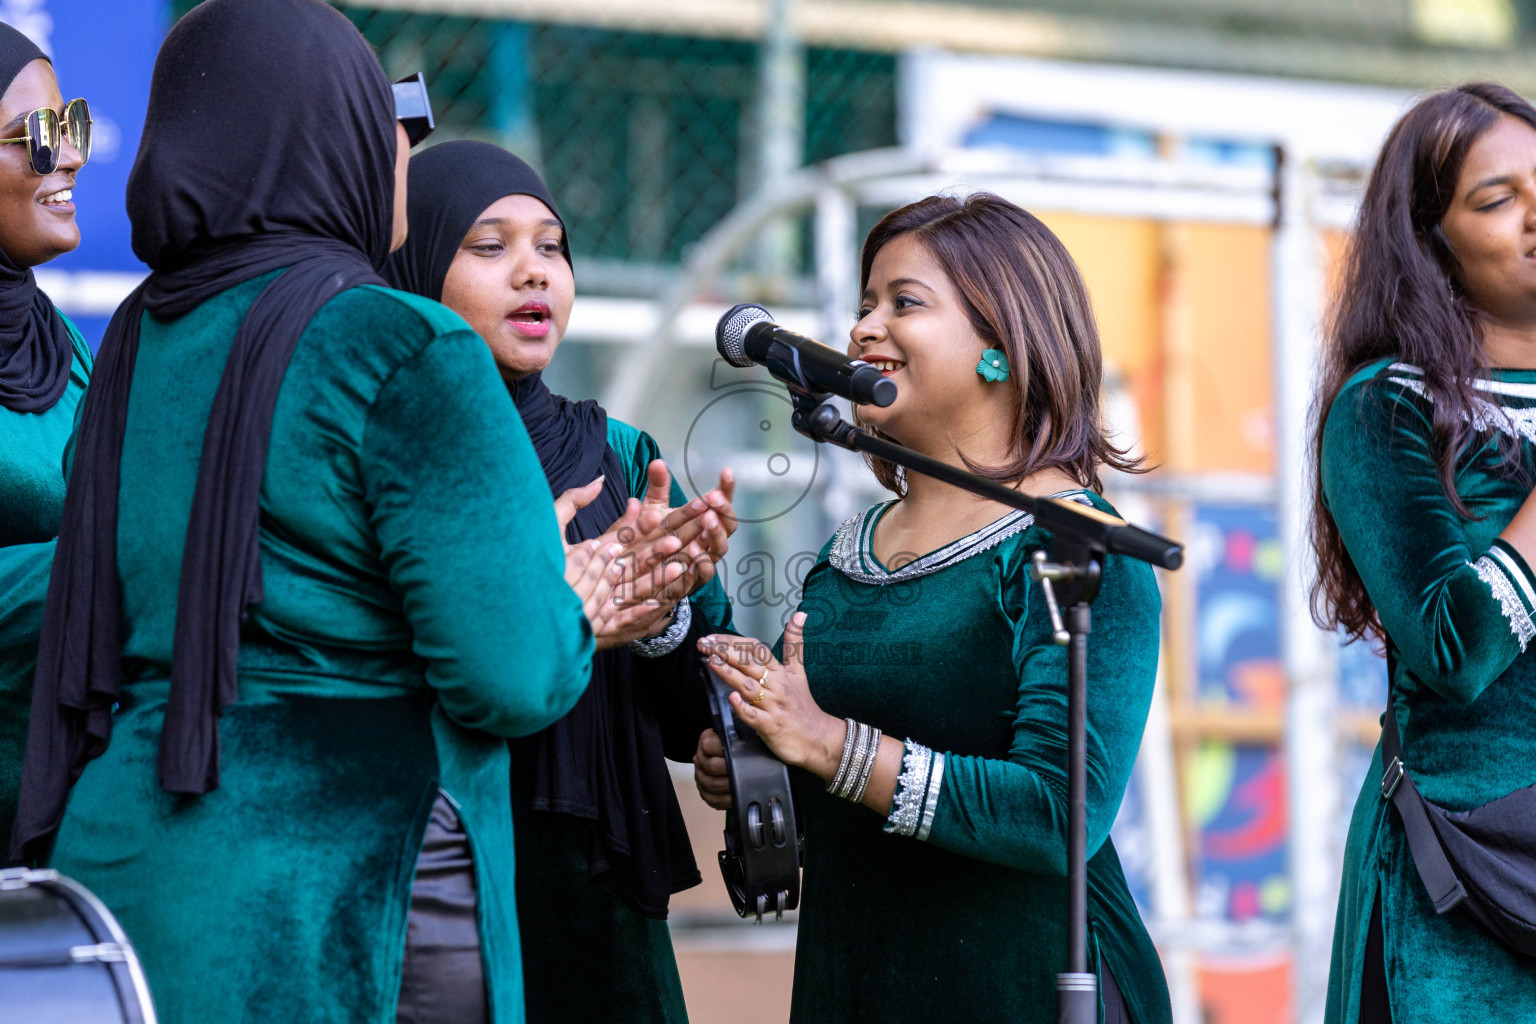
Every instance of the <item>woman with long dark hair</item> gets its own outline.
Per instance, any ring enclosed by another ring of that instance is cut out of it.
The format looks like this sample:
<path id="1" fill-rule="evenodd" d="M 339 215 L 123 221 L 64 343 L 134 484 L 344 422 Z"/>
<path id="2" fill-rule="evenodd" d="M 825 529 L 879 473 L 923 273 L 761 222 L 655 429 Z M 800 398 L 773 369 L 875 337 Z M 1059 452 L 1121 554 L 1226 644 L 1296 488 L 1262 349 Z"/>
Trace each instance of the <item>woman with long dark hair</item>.
<path id="1" fill-rule="evenodd" d="M 511 740 L 518 901 L 528 1019 L 535 1024 L 586 1021 L 667 1022 L 688 1018 L 666 920 L 669 896 L 700 881 L 665 758 L 687 761 L 709 716 L 694 640 L 731 627 L 731 609 L 713 572 L 735 526 L 728 473 L 718 489 L 696 499 L 679 533 L 690 540 L 680 555 L 688 576 L 668 580 L 643 617 L 599 631 L 590 687 L 569 715 L 534 736 Z M 648 433 L 609 417 L 595 401 L 574 402 L 553 393 L 542 378 L 562 342 L 576 295 L 568 233 L 552 194 L 537 173 L 519 157 L 486 142 L 453 141 L 428 148 L 410 160 L 409 239 L 390 259 L 386 273 L 397 286 L 442 302 L 465 317 L 489 347 L 556 495 L 601 476 L 603 488 L 567 527 L 570 542 L 599 536 L 641 494 L 662 509 L 687 504 Z"/>
<path id="2" fill-rule="evenodd" d="M 1056 1021 L 1056 975 L 1067 969 L 1066 648 L 1059 646 L 1041 588 L 1028 579 L 1032 555 L 1050 542 L 1032 516 L 878 461 L 875 474 L 897 497 L 853 516 L 828 542 L 804 583 L 801 606 L 782 637 L 782 662 L 751 640 L 706 637 L 713 670 L 732 686 L 734 712 L 794 768 L 796 807 L 804 821 L 804 870 L 792 1013 L 795 1022 Z M 1023 490 L 1111 510 L 1097 491 L 1102 468 L 1138 468 L 1107 436 L 1100 413 L 1101 348 L 1086 289 L 1066 248 L 1037 218 L 994 195 L 933 197 L 895 211 L 874 227 L 863 248 L 860 306 L 848 350 L 899 382 L 899 397 L 889 408 L 855 407 L 860 421 L 908 447 Z M 1104 563 L 1089 654 L 1087 806 L 1090 967 L 1100 977 L 1104 1021 L 1158 1024 L 1172 1017 L 1159 959 L 1131 898 L 1109 832 L 1130 775 L 1152 696 L 1158 651 L 1160 596 L 1150 566 L 1111 554 Z M 730 802 L 718 737 L 704 733 L 694 762 L 701 792 L 717 807 Z"/>
<path id="3" fill-rule="evenodd" d="M 1536 630 L 1536 501 L 1531 498 L 1536 445 L 1536 108 L 1500 85 L 1476 82 L 1423 99 L 1394 126 L 1369 177 L 1327 337 L 1314 438 L 1317 480 L 1312 537 L 1318 562 L 1313 609 L 1320 624 L 1386 647 L 1390 677 L 1388 729 L 1397 732 L 1406 771 L 1424 798 L 1450 811 L 1467 811 L 1536 783 L 1531 736 L 1536 726 L 1536 653 L 1526 649 Z M 1463 909 L 1437 914 L 1408 843 L 1403 820 L 1382 795 L 1395 791 L 1378 747 L 1354 810 L 1345 856 L 1328 1005 L 1329 1022 L 1528 1021 L 1536 1004 L 1536 964 L 1502 946 Z"/>
<path id="4" fill-rule="evenodd" d="M 93 357 L 77 329 L 38 287 L 32 268 L 77 248 L 80 238 L 73 200 L 74 178 L 89 154 L 89 115 L 83 99 L 64 104 L 51 62 L 29 38 L 0 22 L 0 548 L 50 540 L 58 531 L 64 496 L 64 452 L 77 407 L 89 381 Z M 52 548 L 30 546 L 0 553 L 0 846 L 9 836 L 20 778 L 38 625 Z"/>
<path id="5" fill-rule="evenodd" d="M 127 189 L 135 252 L 153 271 L 112 318 L 81 415 L 48 597 L 13 852 L 25 861 L 43 858 L 97 892 L 137 945 L 162 1022 L 520 1022 L 507 737 L 539 730 L 571 709 L 588 682 L 593 629 L 606 621 L 608 564 L 620 546 L 592 541 L 565 555 L 544 474 L 481 340 L 442 305 L 386 288 L 377 271 L 403 239 L 409 140 L 378 59 L 349 20 L 318 0 L 206 0 L 172 28 L 156 60 L 143 138 Z"/>

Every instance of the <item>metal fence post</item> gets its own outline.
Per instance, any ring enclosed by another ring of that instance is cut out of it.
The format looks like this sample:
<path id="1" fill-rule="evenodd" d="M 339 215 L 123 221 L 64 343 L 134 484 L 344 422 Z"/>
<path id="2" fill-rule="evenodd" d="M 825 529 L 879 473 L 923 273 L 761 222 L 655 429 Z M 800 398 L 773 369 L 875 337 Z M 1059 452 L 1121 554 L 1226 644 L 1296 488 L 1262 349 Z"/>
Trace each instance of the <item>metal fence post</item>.
<path id="1" fill-rule="evenodd" d="M 1321 243 L 1311 211 L 1318 179 L 1309 155 L 1295 147 L 1277 149 L 1277 221 L 1273 245 L 1273 338 L 1277 471 L 1277 525 L 1286 567 L 1280 590 L 1282 658 L 1288 684 L 1285 733 L 1294 962 L 1295 1020 L 1300 1024 L 1317 1024 L 1323 1020 L 1339 877 L 1336 825 L 1339 805 L 1337 706 L 1333 639 L 1311 621 L 1308 589 L 1313 576 L 1307 528 L 1312 490 L 1309 414 L 1321 340 L 1324 289 L 1321 265 Z"/>

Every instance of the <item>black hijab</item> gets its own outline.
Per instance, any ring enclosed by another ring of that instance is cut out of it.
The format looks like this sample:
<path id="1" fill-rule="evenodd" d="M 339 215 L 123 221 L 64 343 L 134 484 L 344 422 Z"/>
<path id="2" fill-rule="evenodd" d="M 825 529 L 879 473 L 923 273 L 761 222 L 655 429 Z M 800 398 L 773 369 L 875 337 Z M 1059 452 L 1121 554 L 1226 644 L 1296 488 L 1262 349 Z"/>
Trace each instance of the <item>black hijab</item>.
<path id="1" fill-rule="evenodd" d="M 436 145 L 412 157 L 409 170 L 408 207 L 409 231 L 406 244 L 388 258 L 384 273 L 395 287 L 440 301 L 448 269 L 467 232 L 486 208 L 510 194 L 536 197 L 560 220 L 558 209 L 542 179 L 524 160 L 497 146 L 479 141 L 454 141 Z M 509 388 L 544 469 L 553 494 L 588 484 L 604 471 L 607 428 L 606 412 L 594 401 L 574 402 L 552 393 L 544 383 L 540 372 L 514 381 Z M 578 513 L 569 536 L 572 540 L 598 536 L 621 515 L 629 494 L 620 470 L 618 481 L 608 472 L 603 494 Z M 568 238 L 562 230 L 561 252 L 570 263 Z"/>
<path id="2" fill-rule="evenodd" d="M 141 317 L 177 318 L 234 285 L 285 267 L 248 309 L 228 356 L 207 424 L 180 577 L 170 690 L 160 745 L 159 775 L 167 791 L 204 794 L 219 784 L 219 714 L 235 700 L 240 623 L 246 607 L 262 599 L 258 541 L 258 499 L 276 397 L 291 354 L 314 313 L 333 296 L 353 286 L 377 282 L 391 240 L 396 142 L 391 87 L 370 48 L 345 16 L 318 0 L 208 0 L 175 24 L 157 56 L 142 143 L 127 187 L 133 249 L 153 273 L 117 310 L 106 332 L 83 408 L 45 614 L 13 855 L 27 860 L 41 851 L 60 823 L 69 786 L 108 743 L 121 670 L 116 538 L 119 470 Z"/>
<path id="3" fill-rule="evenodd" d="M 39 413 L 51 409 L 65 393 L 73 361 L 73 343 L 63 320 L 49 298 L 37 286 L 32 269 L 18 266 L 7 254 L 0 250 L 0 405 L 16 412 Z M 0 22 L 0 94 L 4 93 L 22 70 L 33 61 L 48 58 L 30 39 L 12 27 Z"/>
<path id="4" fill-rule="evenodd" d="M 670 893 L 697 883 L 699 877 L 664 760 L 661 726 L 636 677 L 639 666 L 627 648 L 597 652 L 590 685 L 571 713 L 535 736 L 510 742 L 514 758 L 513 787 L 520 806 L 572 816 L 591 824 L 590 874 L 593 883 L 651 917 L 665 917 Z M 460 141 L 439 144 L 411 158 L 408 193 L 410 229 L 406 244 L 389 259 L 385 273 L 396 286 L 440 301 L 447 271 L 467 232 L 486 208 L 507 195 L 535 196 L 559 219 L 558 208 L 544 183 L 527 163 L 497 146 L 480 142 Z M 575 402 L 552 393 L 537 372 L 512 383 L 509 388 L 554 495 L 605 475 L 603 492 L 577 514 L 567 532 L 570 541 L 600 536 L 623 512 L 630 494 L 623 462 L 607 443 L 607 413 L 594 401 Z M 646 666 L 640 674 L 676 669 L 674 657 Z M 686 670 L 694 664 L 686 653 L 680 662 Z M 569 262 L 569 246 L 563 238 L 562 251 Z"/>

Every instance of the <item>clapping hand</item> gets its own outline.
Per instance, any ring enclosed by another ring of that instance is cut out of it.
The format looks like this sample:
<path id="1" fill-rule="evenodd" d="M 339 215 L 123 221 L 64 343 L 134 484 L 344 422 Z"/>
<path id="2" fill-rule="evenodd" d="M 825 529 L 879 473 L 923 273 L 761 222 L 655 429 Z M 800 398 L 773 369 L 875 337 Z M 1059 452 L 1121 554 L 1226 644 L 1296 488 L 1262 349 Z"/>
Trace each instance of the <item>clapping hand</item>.
<path id="1" fill-rule="evenodd" d="M 670 507 L 671 476 L 663 460 L 654 460 L 647 468 L 647 489 L 636 528 L 643 535 L 668 534 L 683 542 L 676 550 L 664 555 L 653 551 L 648 562 L 644 556 L 637 563 L 637 569 L 653 569 L 662 564 L 680 563 L 686 571 L 664 582 L 654 579 L 650 583 L 650 595 L 643 594 L 642 587 L 624 595 L 625 601 L 653 599 L 669 604 L 696 592 L 714 577 L 717 564 L 727 551 L 730 538 L 738 526 L 733 504 L 734 475 L 728 468 L 721 471 L 719 487 L 676 509 Z"/>
<path id="2" fill-rule="evenodd" d="M 724 555 L 737 524 L 732 502 L 735 481 L 729 469 L 721 473 L 720 488 L 677 508 L 670 507 L 671 475 L 663 460 L 654 460 L 648 467 L 645 497 L 629 499 L 625 513 L 592 543 L 602 552 L 618 544 L 619 552 L 613 560 L 616 568 L 607 575 L 609 607 L 592 623 L 601 650 L 660 633 L 671 622 L 677 602 L 706 584 L 714 576 L 716 563 Z M 555 501 L 563 530 L 578 509 L 597 497 L 602 482 L 600 478 L 587 486 L 566 491 Z"/>
<path id="3" fill-rule="evenodd" d="M 565 529 L 579 509 L 590 503 L 601 490 L 604 479 L 600 476 L 586 486 L 565 491 L 555 500 L 555 509 L 564 545 L 566 565 L 565 580 L 583 602 L 583 608 L 595 635 L 607 628 L 609 618 L 619 609 L 612 599 L 613 588 L 619 583 L 624 567 L 615 561 L 623 551 L 623 545 L 604 538 L 571 544 L 564 543 Z"/>

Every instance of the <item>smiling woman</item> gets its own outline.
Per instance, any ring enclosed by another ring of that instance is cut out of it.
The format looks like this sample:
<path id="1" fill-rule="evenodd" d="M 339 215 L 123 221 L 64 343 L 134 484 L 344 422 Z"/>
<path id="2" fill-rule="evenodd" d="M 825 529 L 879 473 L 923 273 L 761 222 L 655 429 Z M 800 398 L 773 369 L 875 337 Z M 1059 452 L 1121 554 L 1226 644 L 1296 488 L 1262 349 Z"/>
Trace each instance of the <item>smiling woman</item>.
<path id="1" fill-rule="evenodd" d="M 1536 782 L 1529 737 L 1536 728 L 1536 623 L 1536 501 L 1532 497 L 1536 412 L 1536 108 L 1498 84 L 1474 83 L 1425 98 L 1393 128 L 1368 182 L 1325 351 L 1314 440 L 1317 470 L 1312 536 L 1319 563 L 1313 603 L 1321 624 L 1385 645 L 1391 685 L 1383 734 L 1355 807 L 1345 851 L 1327 1014 L 1330 1024 L 1430 1021 L 1453 1023 L 1527 1021 L 1536 1002 L 1536 962 L 1507 948 L 1451 898 L 1435 874 L 1453 840 L 1431 829 L 1420 795 L 1473 827 L 1502 819 L 1499 861 L 1519 871 L 1536 857 L 1528 835 L 1530 789 Z"/>
<path id="2" fill-rule="evenodd" d="M 92 358 L 74 329 L 37 286 L 31 269 L 77 247 L 80 239 L 72 193 L 76 174 L 84 161 L 71 139 L 54 134 L 48 174 L 37 171 L 34 140 L 43 122 L 63 117 L 65 110 L 53 68 L 36 46 L 14 29 L 0 23 L 0 139 L 9 144 L 0 144 L 0 544 L 47 540 L 57 533 L 63 497 L 62 451 L 73 421 L 74 410 L 88 379 Z"/>
<path id="3" fill-rule="evenodd" d="M 1057 1019 L 1056 975 L 1067 966 L 1066 654 L 1028 567 L 1049 541 L 1032 517 L 930 478 L 875 462 L 875 473 L 898 497 L 855 514 L 839 528 L 804 578 L 800 608 L 782 636 L 779 659 L 748 638 L 705 638 L 713 670 L 731 686 L 735 714 L 794 769 L 794 804 L 803 824 L 803 876 L 791 1022 L 1008 1021 L 1044 1024 Z M 1100 346 L 1086 288 L 1066 248 L 1036 217 L 1001 197 L 930 197 L 889 214 L 870 233 L 863 252 L 860 302 L 848 349 L 901 383 L 890 407 L 855 406 L 859 422 L 935 459 L 990 475 L 1020 490 L 1113 511 L 1097 491 L 1101 469 L 1139 466 L 1105 432 L 1099 414 Z M 1158 591 L 1149 566 L 1110 555 L 1095 604 L 1088 673 L 1096 688 L 1087 710 L 1090 967 L 1098 975 L 1104 1024 L 1166 1024 L 1172 1011 L 1158 956 L 1133 902 L 1108 832 L 1127 785 L 1151 700 L 1158 650 Z M 716 807 L 731 801 L 719 738 L 703 735 L 695 759 L 698 787 Z"/>
<path id="4" fill-rule="evenodd" d="M 8 836 L 15 810 L 28 715 L 38 622 L 52 545 L 27 543 L 48 541 L 58 533 L 65 490 L 63 458 L 77 408 L 89 380 L 93 358 L 78 332 L 37 286 L 32 268 L 76 248 L 80 239 L 71 192 L 83 158 L 71 140 L 54 138 L 48 173 L 37 172 L 30 137 L 43 121 L 62 116 L 65 110 L 52 64 L 26 36 L 0 22 L 0 548 L 6 549 L 0 564 L 0 724 L 0 839 Z"/>

